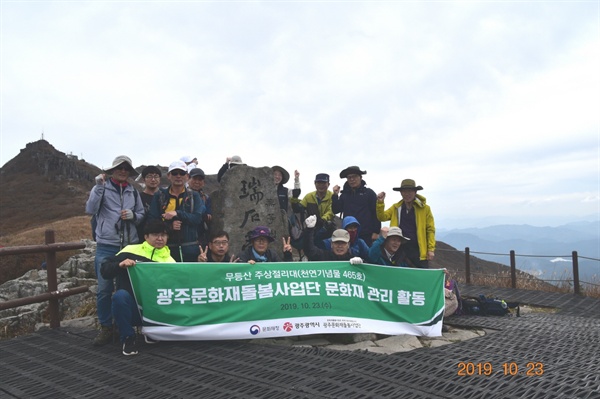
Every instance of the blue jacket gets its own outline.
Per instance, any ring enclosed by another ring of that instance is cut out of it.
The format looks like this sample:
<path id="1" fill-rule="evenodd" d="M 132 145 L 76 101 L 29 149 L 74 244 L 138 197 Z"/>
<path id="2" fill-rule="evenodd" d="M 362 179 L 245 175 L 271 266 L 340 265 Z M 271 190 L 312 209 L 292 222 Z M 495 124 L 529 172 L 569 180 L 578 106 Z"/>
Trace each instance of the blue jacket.
<path id="1" fill-rule="evenodd" d="M 344 216 L 354 216 L 360 222 L 361 228 L 360 238 L 370 237 L 366 242 L 370 242 L 372 233 L 379 234 L 381 227 L 381 222 L 378 220 L 376 211 L 377 195 L 372 189 L 366 187 L 366 183 L 363 179 L 359 188 L 353 190 L 346 181 L 339 197 L 333 194 L 332 201 L 332 208 L 334 214 L 342 212 Z"/>
<path id="2" fill-rule="evenodd" d="M 385 241 L 384 237 L 380 235 L 378 239 L 374 241 L 372 246 L 369 251 L 370 263 L 374 264 L 391 266 L 406 267 L 414 267 L 407 257 L 401 246 L 391 260 L 388 258 L 383 245 Z"/>
<path id="3" fill-rule="evenodd" d="M 177 219 L 182 221 L 182 227 L 180 231 L 176 231 L 169 229 L 169 247 L 173 247 L 182 244 L 187 244 L 196 243 L 196 248 L 198 239 L 198 227 L 203 221 L 203 214 L 206 210 L 205 204 L 198 193 L 186 188 L 182 196 L 182 204 L 177 209 Z M 155 194 L 149 210 L 148 220 L 157 219 L 162 220 L 162 215 L 169 204 L 170 196 L 169 191 L 170 187 L 165 188 L 160 188 Z"/>
<path id="4" fill-rule="evenodd" d="M 354 243 L 350 242 L 350 254 L 354 257 L 361 257 L 364 261 L 369 262 L 369 247 L 363 239 L 357 238 Z M 345 216 L 342 222 L 342 228 L 345 229 L 348 225 L 353 224 L 358 224 L 358 233 L 360 236 L 361 229 L 360 224 L 356 218 L 352 216 Z M 331 238 L 323 240 L 323 245 L 326 250 L 331 250 Z"/>

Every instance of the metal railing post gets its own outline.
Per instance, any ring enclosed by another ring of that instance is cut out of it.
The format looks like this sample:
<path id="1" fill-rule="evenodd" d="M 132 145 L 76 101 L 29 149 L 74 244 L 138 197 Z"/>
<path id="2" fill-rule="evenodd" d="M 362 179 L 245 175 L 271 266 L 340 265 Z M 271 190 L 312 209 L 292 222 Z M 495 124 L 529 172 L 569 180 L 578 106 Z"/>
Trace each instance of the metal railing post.
<path id="1" fill-rule="evenodd" d="M 511 249 L 510 254 L 510 264 L 511 282 L 511 286 L 512 288 L 516 288 L 516 264 L 515 251 Z"/>
<path id="2" fill-rule="evenodd" d="M 579 278 L 578 259 L 578 255 L 577 251 L 572 251 L 573 276 L 574 286 L 574 294 L 577 295 L 581 295 L 581 291 Z"/>
<path id="3" fill-rule="evenodd" d="M 55 250 L 49 250 L 46 253 L 47 278 L 48 292 L 54 292 L 58 290 L 57 283 L 56 254 Z M 60 328 L 59 307 L 59 303 L 57 298 L 49 299 L 49 306 L 48 306 L 50 321 L 50 328 L 55 329 Z M 46 245 L 55 243 L 55 234 L 53 230 L 45 230 L 45 243 Z"/>

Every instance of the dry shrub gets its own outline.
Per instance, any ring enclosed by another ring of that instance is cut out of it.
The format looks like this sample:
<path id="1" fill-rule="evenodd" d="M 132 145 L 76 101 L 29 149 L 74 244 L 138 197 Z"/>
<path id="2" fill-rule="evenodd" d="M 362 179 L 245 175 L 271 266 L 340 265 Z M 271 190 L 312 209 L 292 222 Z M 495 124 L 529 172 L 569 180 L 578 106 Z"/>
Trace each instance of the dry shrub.
<path id="1" fill-rule="evenodd" d="M 14 234 L 7 235 L 0 237 L 0 246 L 9 247 L 35 245 L 40 245 L 45 243 L 45 230 L 55 230 L 55 242 L 80 242 L 82 238 L 91 238 L 90 216 L 78 216 L 55 222 Z M 14 255 L 0 257 L 0 284 L 19 277 L 29 270 L 41 268 L 41 264 L 45 259 L 45 253 L 40 253 L 36 254 Z M 77 250 L 56 252 L 57 265 L 61 265 L 78 252 Z"/>
<path id="2" fill-rule="evenodd" d="M 572 277 L 568 271 L 564 271 L 558 276 L 552 276 L 547 280 L 542 280 L 530 274 L 517 271 L 516 280 L 516 287 L 519 289 L 543 291 L 548 292 L 571 293 L 574 291 Z M 511 288 L 511 278 L 510 271 L 503 271 L 496 274 L 471 273 L 471 284 L 490 287 Z M 590 282 L 580 282 L 581 294 L 585 296 L 600 298 L 600 278 L 593 276 Z M 450 270 L 452 276 L 460 283 L 466 283 L 465 271 L 460 270 Z"/>

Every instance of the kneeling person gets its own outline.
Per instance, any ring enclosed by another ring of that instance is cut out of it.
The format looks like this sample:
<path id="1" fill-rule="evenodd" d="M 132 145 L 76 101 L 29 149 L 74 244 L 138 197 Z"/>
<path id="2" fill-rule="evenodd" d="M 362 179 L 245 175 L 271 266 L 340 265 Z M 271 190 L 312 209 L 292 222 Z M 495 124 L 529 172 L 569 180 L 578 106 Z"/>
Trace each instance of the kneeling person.
<path id="1" fill-rule="evenodd" d="M 252 264 L 266 262 L 281 262 L 281 258 L 275 252 L 268 248 L 269 244 L 274 241 L 269 228 L 265 226 L 259 226 L 247 233 L 248 238 L 248 242 L 247 246 L 238 256 L 240 262 Z M 293 260 L 292 251 L 292 247 L 290 244 L 290 238 L 286 239 L 282 236 L 283 246 L 283 261 L 288 262 Z"/>
<path id="2" fill-rule="evenodd" d="M 369 257 L 372 263 L 381 265 L 405 267 L 416 267 L 407 256 L 402 246 L 411 239 L 404 236 L 401 229 L 398 227 L 382 227 L 379 238 L 375 241 L 369 251 Z"/>
<path id="3" fill-rule="evenodd" d="M 198 262 L 221 262 L 219 263 L 227 262 L 234 263 L 240 260 L 233 255 L 229 255 L 229 233 L 223 231 L 212 232 L 209 238 L 209 243 L 204 249 L 200 245 L 200 254 L 198 257 Z"/>
<path id="4" fill-rule="evenodd" d="M 350 251 L 350 235 L 348 231 L 344 229 L 338 229 L 333 232 L 331 239 L 331 250 L 324 250 L 315 246 L 314 241 L 314 232 L 317 219 L 316 216 L 312 215 L 305 220 L 306 228 L 304 231 L 306 235 L 304 242 L 304 249 L 309 261 L 350 261 L 351 264 L 360 264 L 364 261 L 359 257 L 353 257 Z"/>
<path id="5" fill-rule="evenodd" d="M 119 330 L 124 355 L 134 355 L 138 353 L 136 346 L 136 332 L 133 327 L 141 325 L 141 319 L 136 302 L 133 295 L 133 291 L 127 268 L 136 266 L 136 262 L 156 262 L 175 263 L 175 259 L 171 257 L 169 248 L 166 246 L 168 237 L 166 224 L 159 220 L 151 220 L 146 223 L 144 234 L 145 241 L 141 244 L 129 245 L 124 248 L 114 256 L 105 259 L 101 267 L 101 274 L 106 279 L 116 278 L 116 290 L 112 299 L 112 311 Z M 147 342 L 152 343 L 149 338 L 145 338 Z"/>

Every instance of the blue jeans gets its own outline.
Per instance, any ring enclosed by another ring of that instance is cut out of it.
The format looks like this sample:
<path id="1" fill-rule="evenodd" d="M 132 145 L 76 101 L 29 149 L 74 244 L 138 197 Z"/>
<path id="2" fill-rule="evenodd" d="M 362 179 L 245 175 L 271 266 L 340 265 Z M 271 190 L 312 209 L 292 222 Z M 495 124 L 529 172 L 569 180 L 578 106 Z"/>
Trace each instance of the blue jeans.
<path id="1" fill-rule="evenodd" d="M 113 279 L 104 279 L 100 272 L 102 262 L 105 258 L 116 255 L 120 251 L 120 247 L 106 244 L 97 244 L 95 262 L 95 269 L 98 281 L 97 300 L 97 314 L 99 322 L 102 326 L 112 326 L 111 298 L 114 288 Z"/>
<path id="2" fill-rule="evenodd" d="M 112 297 L 112 312 L 120 334 L 120 341 L 123 343 L 127 337 L 134 335 L 136 333 L 132 326 L 139 326 L 142 324 L 140 314 L 135 300 L 129 292 L 123 289 L 118 289 Z"/>

